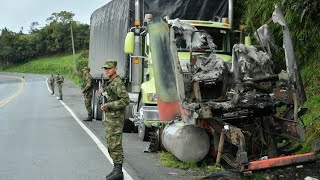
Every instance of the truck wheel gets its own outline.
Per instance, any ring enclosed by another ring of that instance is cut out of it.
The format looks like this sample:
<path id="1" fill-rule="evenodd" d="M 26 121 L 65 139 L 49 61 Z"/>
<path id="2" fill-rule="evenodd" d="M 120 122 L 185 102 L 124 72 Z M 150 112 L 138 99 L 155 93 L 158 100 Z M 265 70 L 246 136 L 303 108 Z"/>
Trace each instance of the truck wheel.
<path id="1" fill-rule="evenodd" d="M 150 135 L 149 137 L 150 131 L 151 129 L 146 126 L 145 126 L 144 122 L 141 122 L 138 127 L 138 136 L 140 140 L 145 141 L 149 141 L 150 137 Z"/>
<path id="2" fill-rule="evenodd" d="M 99 100 L 97 90 L 96 90 L 94 94 L 94 99 L 93 97 L 94 101 L 93 106 L 94 107 L 93 112 L 94 119 L 98 120 L 102 120 L 102 112 L 100 108 Z"/>
<path id="3" fill-rule="evenodd" d="M 95 90 L 93 87 L 93 91 L 92 89 L 93 93 L 91 101 L 91 105 L 92 115 L 95 120 L 94 114 L 95 104 L 94 106 L 95 98 Z"/>
<path id="4" fill-rule="evenodd" d="M 130 133 L 134 131 L 134 124 L 131 120 L 127 119 L 124 120 L 123 132 L 126 133 Z"/>

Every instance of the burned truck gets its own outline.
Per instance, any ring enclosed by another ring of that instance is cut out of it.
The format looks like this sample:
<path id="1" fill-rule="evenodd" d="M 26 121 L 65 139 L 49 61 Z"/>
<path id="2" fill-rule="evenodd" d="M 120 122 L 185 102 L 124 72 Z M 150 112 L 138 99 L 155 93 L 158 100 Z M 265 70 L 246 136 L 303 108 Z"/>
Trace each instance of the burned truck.
<path id="1" fill-rule="evenodd" d="M 272 17 L 273 23 L 283 27 L 283 44 L 287 68 L 277 75 L 273 71 L 273 63 L 268 42 L 270 42 L 268 24 L 257 30 L 256 38 L 261 44 L 259 48 L 248 43 L 242 44 L 234 44 L 232 51 L 232 62 L 227 62 L 218 56 L 219 52 L 215 50 L 215 37 L 209 37 L 205 31 L 198 31 L 195 27 L 177 20 L 171 23 L 161 18 L 156 18 L 148 25 L 154 72 L 164 72 L 174 78 L 163 78 L 162 73 L 155 73 L 156 92 L 159 102 L 179 102 L 180 106 L 175 111 L 171 109 L 171 113 L 175 113 L 171 122 L 156 131 L 159 138 L 154 138 L 159 142 L 170 152 L 180 160 L 186 162 L 199 161 L 209 154 L 216 158 L 216 164 L 220 164 L 222 159 L 231 166 L 242 172 L 244 172 L 301 163 L 316 160 L 315 148 L 313 152 L 302 154 L 294 154 L 301 147 L 298 142 L 304 141 L 305 132 L 299 119 L 305 112 L 303 105 L 306 99 L 295 57 L 289 30 L 280 8 L 276 7 Z M 182 71 L 182 65 L 178 59 L 176 47 L 177 36 L 183 37 L 190 50 L 190 60 L 186 65 L 188 73 Z M 163 112 L 159 109 L 159 114 L 169 112 Z M 198 53 L 193 53 L 196 48 Z M 203 49 L 202 54 L 198 49 Z"/>

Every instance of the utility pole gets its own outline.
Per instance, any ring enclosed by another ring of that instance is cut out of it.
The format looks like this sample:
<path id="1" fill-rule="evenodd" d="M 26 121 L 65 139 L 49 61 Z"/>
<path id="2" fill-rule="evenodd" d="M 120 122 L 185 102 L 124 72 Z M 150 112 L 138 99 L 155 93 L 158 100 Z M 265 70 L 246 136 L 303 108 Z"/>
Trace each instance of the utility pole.
<path id="1" fill-rule="evenodd" d="M 70 21 L 71 23 L 70 22 L 71 32 L 72 45 L 73 55 L 74 69 L 74 74 L 76 74 L 77 73 L 76 66 L 75 49 L 74 44 L 73 32 L 72 25 L 72 21 Z"/>

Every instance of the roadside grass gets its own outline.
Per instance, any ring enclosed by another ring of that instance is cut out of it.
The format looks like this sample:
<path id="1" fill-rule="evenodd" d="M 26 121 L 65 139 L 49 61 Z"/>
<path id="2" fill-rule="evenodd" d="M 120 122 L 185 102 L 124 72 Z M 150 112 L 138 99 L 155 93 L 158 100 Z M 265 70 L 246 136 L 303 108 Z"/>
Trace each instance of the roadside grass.
<path id="1" fill-rule="evenodd" d="M 5 72 L 16 72 L 23 73 L 44 74 L 52 74 L 56 75 L 57 73 L 58 72 L 66 77 L 71 80 L 79 87 L 82 81 L 81 78 L 81 71 L 76 74 L 74 73 L 73 64 L 73 56 L 71 55 L 54 55 L 56 56 L 44 57 L 38 58 L 30 61 L 24 64 L 17 65 L 8 67 L 9 68 L 4 69 L 0 66 L 0 71 Z M 78 60 L 81 55 L 82 52 L 80 52 L 76 54 L 76 59 Z"/>
<path id="2" fill-rule="evenodd" d="M 193 169 L 197 168 L 197 164 L 196 162 L 192 162 L 186 163 L 182 162 L 175 157 L 170 153 L 168 152 L 163 151 L 159 153 L 160 161 L 161 164 L 167 167 L 171 167 L 185 169 Z"/>
<path id="3" fill-rule="evenodd" d="M 223 171 L 223 169 L 219 167 L 214 165 L 213 161 L 209 159 L 206 159 L 200 162 L 192 162 L 186 163 L 179 160 L 170 153 L 165 151 L 161 151 L 163 152 L 159 152 L 159 158 L 160 164 L 167 167 L 185 169 L 183 170 L 188 170 L 188 174 L 192 173 L 195 178 L 196 176 L 196 179 L 202 179 L 206 177 L 206 176 L 210 176 L 212 173 L 217 172 Z M 180 176 L 185 176 L 186 174 L 187 173 L 183 174 L 180 174 Z"/>
<path id="4" fill-rule="evenodd" d="M 306 126 L 306 140 L 305 140 L 303 149 L 299 152 L 303 153 L 306 152 L 310 152 L 312 149 L 312 144 L 316 139 L 316 141 L 320 141 L 320 75 L 319 71 L 320 67 L 319 61 L 320 59 L 315 58 L 315 60 L 311 61 L 302 68 L 301 73 L 302 78 L 304 83 L 306 95 L 307 95 L 307 100 L 304 106 L 308 108 L 308 109 L 307 113 L 303 116 L 302 120 Z M 319 58 L 320 56 L 320 52 L 318 56 Z"/>

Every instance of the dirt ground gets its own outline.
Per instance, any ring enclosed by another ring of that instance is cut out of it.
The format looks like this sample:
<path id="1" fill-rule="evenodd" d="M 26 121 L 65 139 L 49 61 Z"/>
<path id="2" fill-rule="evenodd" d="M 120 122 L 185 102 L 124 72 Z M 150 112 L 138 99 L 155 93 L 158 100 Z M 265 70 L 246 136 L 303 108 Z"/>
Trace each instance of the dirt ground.
<path id="1" fill-rule="evenodd" d="M 306 164 L 294 166 L 278 168 L 276 169 L 270 169 L 262 171 L 257 172 L 253 172 L 252 176 L 244 176 L 241 174 L 231 170 L 224 171 L 218 172 L 204 178 L 202 179 L 221 180 L 239 180 L 244 179 L 251 180 L 249 179 L 258 180 L 320 180 L 320 161 L 317 161 L 317 162 Z"/>
<path id="2" fill-rule="evenodd" d="M 296 166 L 281 168 L 273 170 L 268 170 L 264 172 L 264 177 L 267 179 L 277 179 L 296 180 L 302 180 L 306 178 L 306 177 L 310 177 L 318 179 L 320 179 L 320 161 L 318 161 L 314 163 L 305 164 L 298 166 Z"/>

